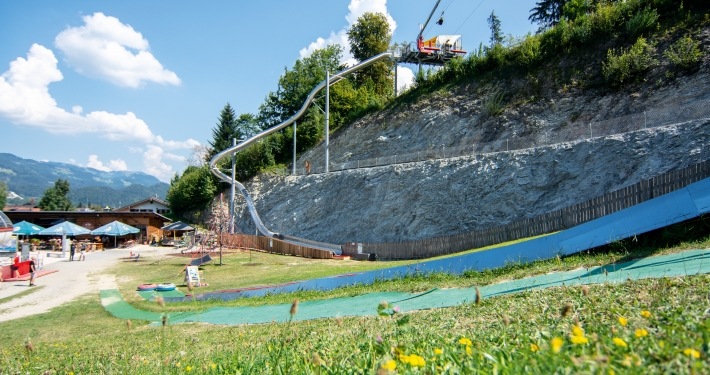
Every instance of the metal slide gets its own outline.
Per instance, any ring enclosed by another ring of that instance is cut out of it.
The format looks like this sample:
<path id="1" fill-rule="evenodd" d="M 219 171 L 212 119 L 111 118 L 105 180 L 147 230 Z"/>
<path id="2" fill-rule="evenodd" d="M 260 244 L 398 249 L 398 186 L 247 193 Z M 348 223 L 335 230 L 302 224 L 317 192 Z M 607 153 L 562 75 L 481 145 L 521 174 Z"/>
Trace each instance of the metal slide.
<path id="1" fill-rule="evenodd" d="M 234 146 L 226 149 L 213 157 L 210 161 L 210 169 L 213 174 L 223 181 L 232 184 L 232 179 L 220 171 L 216 164 L 222 159 L 240 151 L 262 138 L 267 136 L 290 125 L 300 118 L 305 112 L 316 96 L 322 89 L 326 87 L 326 80 L 324 80 L 311 91 L 303 105 L 298 112 L 284 122 L 274 126 L 255 135 Z M 324 250 L 331 251 L 338 255 L 342 253 L 340 245 L 326 243 L 290 236 L 280 233 L 275 233 L 266 228 L 259 216 L 252 199 L 243 185 L 239 181 L 234 181 L 235 186 L 244 197 L 246 201 L 249 212 L 259 232 L 266 236 L 279 239 L 292 244 Z M 391 56 L 391 52 L 385 52 L 364 61 L 330 76 L 330 85 L 334 84 L 345 77 L 346 75 L 368 66 L 380 60 L 387 58 Z"/>

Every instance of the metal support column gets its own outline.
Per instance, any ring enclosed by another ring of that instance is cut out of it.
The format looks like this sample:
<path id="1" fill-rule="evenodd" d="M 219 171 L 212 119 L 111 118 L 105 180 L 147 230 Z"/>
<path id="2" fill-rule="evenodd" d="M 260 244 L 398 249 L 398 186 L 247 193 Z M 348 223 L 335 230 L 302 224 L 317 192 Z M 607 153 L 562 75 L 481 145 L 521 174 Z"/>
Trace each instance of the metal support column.
<path id="1" fill-rule="evenodd" d="M 236 160 L 236 153 L 232 153 L 232 173 L 231 192 L 229 212 L 230 216 L 230 226 L 229 233 L 234 235 L 235 220 L 236 216 L 235 209 L 235 192 Z M 237 138 L 233 138 L 232 146 L 236 146 L 237 142 Z"/>
<path id="2" fill-rule="evenodd" d="M 298 122 L 294 121 L 293 138 L 293 156 L 292 171 L 292 175 L 296 176 L 296 143 L 297 123 Z"/>
<path id="3" fill-rule="evenodd" d="M 330 79 L 330 75 L 329 71 L 326 71 L 326 85 L 325 108 L 325 172 L 328 173 L 329 171 L 329 111 L 329 93 Z"/>
<path id="4" fill-rule="evenodd" d="M 398 64 L 395 62 L 394 71 L 394 97 L 397 97 L 398 93 L 398 79 L 397 68 Z"/>

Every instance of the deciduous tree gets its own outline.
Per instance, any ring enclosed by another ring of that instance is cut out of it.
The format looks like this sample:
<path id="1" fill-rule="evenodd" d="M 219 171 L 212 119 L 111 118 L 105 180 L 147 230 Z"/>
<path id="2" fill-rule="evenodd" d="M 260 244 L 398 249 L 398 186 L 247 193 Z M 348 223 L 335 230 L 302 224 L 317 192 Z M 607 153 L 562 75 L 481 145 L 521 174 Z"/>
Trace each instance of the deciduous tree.
<path id="1" fill-rule="evenodd" d="M 60 178 L 55 182 L 53 187 L 49 188 L 45 191 L 43 196 L 38 204 L 39 208 L 45 211 L 70 211 L 73 207 L 68 195 L 70 190 L 70 183 L 66 180 Z"/>
<path id="2" fill-rule="evenodd" d="M 188 166 L 185 170 L 182 175 L 176 174 L 171 181 L 171 185 L 166 195 L 166 199 L 170 204 L 171 210 L 181 215 L 188 211 L 202 210 L 210 203 L 214 196 L 216 190 L 211 173 L 208 166 L 198 167 Z"/>
<path id="3" fill-rule="evenodd" d="M 386 16 L 381 13 L 365 12 L 351 27 L 347 33 L 352 55 L 359 61 L 363 61 L 376 55 L 388 51 L 392 35 Z M 372 85 L 374 92 L 380 96 L 389 96 L 393 91 L 393 81 L 392 76 L 393 66 L 393 62 L 389 61 L 380 61 L 354 74 L 358 86 Z"/>

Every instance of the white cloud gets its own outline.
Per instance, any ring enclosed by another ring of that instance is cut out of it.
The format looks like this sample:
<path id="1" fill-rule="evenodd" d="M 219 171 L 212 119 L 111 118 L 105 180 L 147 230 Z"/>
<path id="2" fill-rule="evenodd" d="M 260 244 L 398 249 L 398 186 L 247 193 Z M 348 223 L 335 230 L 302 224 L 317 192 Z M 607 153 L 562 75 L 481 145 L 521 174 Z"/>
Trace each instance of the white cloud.
<path id="1" fill-rule="evenodd" d="M 183 156 L 177 155 L 170 153 L 164 153 L 163 156 L 165 159 L 170 160 L 182 162 L 186 162 L 187 160 L 187 158 Z"/>
<path id="2" fill-rule="evenodd" d="M 98 133 L 101 137 L 116 140 L 138 140 L 146 142 L 152 141 L 154 136 L 144 121 L 139 119 L 131 112 L 121 115 L 98 111 L 92 112 L 84 116 L 76 113 L 70 113 L 59 107 L 48 91 L 48 84 L 62 80 L 63 76 L 57 68 L 57 61 L 52 51 L 38 44 L 33 44 L 25 59 L 20 57 L 10 63 L 10 69 L 0 76 L 0 115 L 14 123 L 41 128 L 52 133 L 59 134 Z"/>
<path id="3" fill-rule="evenodd" d="M 201 144 L 199 142 L 191 138 L 185 141 L 165 141 L 162 137 L 158 135 L 155 139 L 155 143 L 162 147 L 169 149 L 190 149 Z"/>
<path id="4" fill-rule="evenodd" d="M 116 141 L 138 141 L 144 143 L 157 143 L 162 146 L 173 149 L 178 148 L 189 149 L 200 143 L 192 139 L 185 141 L 165 141 L 162 137 L 154 135 L 146 123 L 131 112 L 124 114 L 115 114 L 104 111 L 94 111 L 82 116 L 83 108 L 75 105 L 70 112 L 58 107 L 57 103 L 49 93 L 48 86 L 53 82 L 61 81 L 64 77 L 57 67 L 57 60 L 52 51 L 38 44 L 33 44 L 25 58 L 19 57 L 10 63 L 10 69 L 0 76 L 0 117 L 16 124 L 41 129 L 54 134 L 71 134 L 94 133 L 103 138 Z"/>
<path id="5" fill-rule="evenodd" d="M 175 73 L 164 68 L 160 62 L 149 52 L 149 42 L 129 25 L 121 23 L 117 18 L 98 12 L 82 17 L 86 25 L 78 27 L 70 27 L 58 34 L 55 40 L 55 46 L 61 50 L 66 56 L 66 62 L 75 68 L 77 72 L 87 76 L 106 80 L 120 86 L 135 88 L 141 87 L 148 81 L 164 84 L 180 85 L 181 81 Z M 129 49 L 138 51 L 134 55 Z"/>
<path id="6" fill-rule="evenodd" d="M 140 147 L 137 147 L 129 146 L 129 152 L 132 153 L 142 153 L 143 151 L 144 150 Z"/>
<path id="7" fill-rule="evenodd" d="M 395 21 L 388 12 L 386 4 L 387 0 L 352 0 L 348 6 L 350 12 L 344 17 L 349 24 L 336 33 L 332 31 L 328 37 L 324 39 L 319 37 L 315 42 L 310 43 L 308 47 L 301 49 L 299 53 L 302 58 L 309 56 L 316 50 L 334 44 L 340 44 L 344 49 L 343 57 L 341 62 L 352 66 L 356 61 L 351 54 L 347 36 L 347 31 L 357 20 L 360 17 L 367 12 L 377 13 L 381 13 L 385 15 L 388 21 L 392 34 L 397 26 Z"/>
<path id="8" fill-rule="evenodd" d="M 112 171 L 123 171 L 128 170 L 126 163 L 122 159 L 110 160 L 109 164 L 105 165 L 99 160 L 97 155 L 89 155 L 88 160 L 87 167 L 107 172 Z"/>
<path id="9" fill-rule="evenodd" d="M 75 159 L 71 158 L 70 157 L 69 162 L 72 164 L 76 164 L 76 163 Z"/>
<path id="10" fill-rule="evenodd" d="M 402 67 L 398 65 L 397 68 L 397 81 L 398 93 L 402 92 L 406 89 L 411 86 L 414 81 L 414 74 L 411 69 L 406 67 Z"/>
<path id="11" fill-rule="evenodd" d="M 154 176 L 162 181 L 167 181 L 173 176 L 173 170 L 171 166 L 162 162 L 162 158 L 164 154 L 163 148 L 153 145 L 147 145 L 147 149 L 143 155 L 143 172 Z"/>

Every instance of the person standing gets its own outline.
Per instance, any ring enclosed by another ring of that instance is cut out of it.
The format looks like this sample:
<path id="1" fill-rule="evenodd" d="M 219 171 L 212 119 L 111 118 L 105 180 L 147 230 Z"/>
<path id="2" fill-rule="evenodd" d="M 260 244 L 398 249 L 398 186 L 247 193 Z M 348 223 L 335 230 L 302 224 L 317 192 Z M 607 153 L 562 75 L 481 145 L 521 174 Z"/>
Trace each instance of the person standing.
<path id="1" fill-rule="evenodd" d="M 80 261 L 85 261 L 85 255 L 86 247 L 86 243 L 82 243 L 80 249 Z"/>
<path id="2" fill-rule="evenodd" d="M 16 255 L 11 266 L 11 278 L 15 278 L 19 277 L 19 269 L 20 257 L 19 253 L 16 253 Z"/>
<path id="3" fill-rule="evenodd" d="M 31 275 L 29 286 L 35 286 L 34 281 L 36 273 L 36 271 L 35 258 L 33 257 L 30 258 L 29 268 Z"/>
<path id="4" fill-rule="evenodd" d="M 76 243 L 74 242 L 73 241 L 70 247 L 70 254 L 69 261 L 73 261 L 74 256 L 76 251 Z"/>

